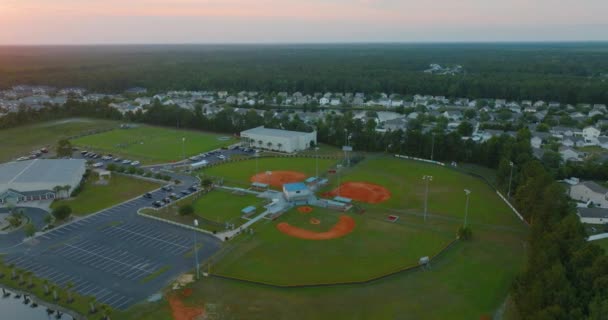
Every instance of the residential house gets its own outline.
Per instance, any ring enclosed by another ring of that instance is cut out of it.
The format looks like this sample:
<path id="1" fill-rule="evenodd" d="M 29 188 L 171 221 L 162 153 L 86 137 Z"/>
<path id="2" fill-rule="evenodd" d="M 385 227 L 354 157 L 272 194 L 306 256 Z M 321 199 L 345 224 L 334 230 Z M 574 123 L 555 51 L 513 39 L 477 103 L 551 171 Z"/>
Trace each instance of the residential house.
<path id="1" fill-rule="evenodd" d="M 589 208 L 585 207 L 577 208 L 577 214 L 579 218 L 582 223 L 595 224 L 608 224 L 608 209 L 595 207 Z"/>
<path id="2" fill-rule="evenodd" d="M 583 156 L 583 154 L 575 150 L 570 147 L 559 147 L 559 152 L 563 161 L 581 161 Z"/>
<path id="3" fill-rule="evenodd" d="M 586 203 L 590 202 L 597 206 L 604 208 L 608 208 L 608 189 L 592 181 L 585 181 L 570 187 L 569 194 L 572 199 Z"/>
<path id="4" fill-rule="evenodd" d="M 460 121 L 462 118 L 462 113 L 459 111 L 445 111 L 442 115 L 449 120 L 456 121 Z"/>

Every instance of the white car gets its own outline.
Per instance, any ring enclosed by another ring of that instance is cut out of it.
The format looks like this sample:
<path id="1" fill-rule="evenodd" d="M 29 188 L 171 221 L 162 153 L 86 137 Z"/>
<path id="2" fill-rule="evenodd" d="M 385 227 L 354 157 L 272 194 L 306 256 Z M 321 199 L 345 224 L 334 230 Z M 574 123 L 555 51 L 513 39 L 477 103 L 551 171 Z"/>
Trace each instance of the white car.
<path id="1" fill-rule="evenodd" d="M 130 160 L 126 159 L 122 161 L 122 164 L 129 164 L 132 162 Z"/>
<path id="2" fill-rule="evenodd" d="M 100 162 L 98 162 L 94 164 L 93 165 L 94 168 L 98 168 L 103 167 L 104 163 Z"/>
<path id="3" fill-rule="evenodd" d="M 138 161 L 133 161 L 131 164 L 131 165 L 136 166 L 140 164 L 140 162 Z"/>
<path id="4" fill-rule="evenodd" d="M 222 160 L 225 160 L 226 158 L 226 156 L 224 155 L 219 155 L 218 158 Z"/>

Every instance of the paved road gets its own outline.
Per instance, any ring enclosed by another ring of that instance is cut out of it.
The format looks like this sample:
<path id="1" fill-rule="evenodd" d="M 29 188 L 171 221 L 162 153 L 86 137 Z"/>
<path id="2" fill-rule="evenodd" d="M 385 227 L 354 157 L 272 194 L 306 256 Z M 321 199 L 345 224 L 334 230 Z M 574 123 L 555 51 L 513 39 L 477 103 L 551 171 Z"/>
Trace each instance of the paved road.
<path id="1" fill-rule="evenodd" d="M 36 237 L 34 241 L 30 241 L 12 246 L 22 235 L 0 235 L 0 252 L 7 254 L 4 259 L 6 263 L 14 263 L 17 267 L 30 270 L 40 277 L 62 286 L 72 281 L 75 290 L 81 294 L 95 296 L 99 302 L 108 304 L 118 309 L 125 309 L 134 304 L 159 291 L 178 275 L 193 268 L 193 231 L 138 216 L 136 213 L 139 208 L 150 206 L 153 201 L 166 197 L 166 192 L 159 189 L 153 192 L 153 200 L 139 197 L 68 224 Z M 219 250 L 221 242 L 212 235 L 197 234 L 197 242 L 203 246 L 198 250 L 199 258 L 202 262 Z M 196 182 L 195 178 L 171 174 L 184 182 L 172 191 L 178 193 Z M 157 276 L 154 275 L 168 268 Z"/>
<path id="2" fill-rule="evenodd" d="M 0 252 L 5 248 L 13 247 L 22 243 L 22 242 L 25 237 L 24 229 L 22 228 L 16 231 L 4 234 L 0 234 Z M 22 210 L 26 216 L 30 218 L 31 224 L 32 222 L 38 231 L 43 228 L 45 224 L 44 221 L 44 217 L 49 213 L 44 210 L 37 208 L 16 208 Z M 0 213 L 8 213 L 8 208 L 0 208 Z M 4 249 L 4 251 L 8 251 L 10 249 Z"/>

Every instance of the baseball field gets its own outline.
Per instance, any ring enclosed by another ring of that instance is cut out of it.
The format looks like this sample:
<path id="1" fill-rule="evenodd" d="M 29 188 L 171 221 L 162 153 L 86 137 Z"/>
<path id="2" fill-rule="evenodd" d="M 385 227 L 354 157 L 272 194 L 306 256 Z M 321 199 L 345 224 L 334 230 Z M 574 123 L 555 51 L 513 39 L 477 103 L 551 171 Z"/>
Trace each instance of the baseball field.
<path id="1" fill-rule="evenodd" d="M 180 130 L 144 125 L 136 125 L 127 129 L 117 129 L 99 134 L 82 137 L 72 140 L 72 143 L 85 149 L 116 155 L 133 160 L 138 160 L 145 164 L 172 162 L 179 161 L 186 157 L 198 154 L 235 143 L 236 139 L 229 136 L 196 131 Z"/>

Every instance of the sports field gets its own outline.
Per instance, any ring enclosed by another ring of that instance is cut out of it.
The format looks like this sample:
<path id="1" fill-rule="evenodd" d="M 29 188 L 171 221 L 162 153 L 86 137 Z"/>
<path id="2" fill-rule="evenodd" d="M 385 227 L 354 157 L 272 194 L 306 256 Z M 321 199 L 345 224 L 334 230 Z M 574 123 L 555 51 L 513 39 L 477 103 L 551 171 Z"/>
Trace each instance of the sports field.
<path id="1" fill-rule="evenodd" d="M 317 162 L 315 158 L 281 157 L 275 158 L 260 158 L 256 161 L 255 159 L 233 162 L 220 165 L 198 171 L 201 174 L 224 178 L 226 184 L 235 183 L 241 185 L 249 185 L 251 182 L 251 177 L 259 173 L 264 173 L 268 171 L 289 171 L 303 173 L 306 177 L 315 176 Z M 318 162 L 319 173 L 320 175 L 326 172 L 326 170 L 335 165 L 339 161 L 334 159 L 319 159 Z"/>
<path id="2" fill-rule="evenodd" d="M 345 169 L 340 177 L 341 183 L 352 182 L 368 182 L 382 186 L 390 191 L 391 195 L 390 199 L 373 205 L 366 205 L 366 207 L 378 209 L 386 209 L 397 214 L 423 213 L 424 209 L 425 183 L 422 176 L 429 175 L 434 178 L 429 183 L 428 208 L 429 213 L 447 218 L 464 219 L 466 199 L 464 189 L 470 189 L 469 214 L 468 219 L 471 224 L 483 223 L 503 225 L 517 222 L 515 216 L 493 190 L 481 180 L 449 168 L 415 161 L 411 161 L 389 157 L 378 157 L 367 159 L 353 167 Z M 332 190 L 338 185 L 336 176 L 324 191 Z"/>
<path id="3" fill-rule="evenodd" d="M 241 210 L 249 206 L 256 206 L 258 214 L 263 210 L 264 200 L 248 194 L 237 194 L 227 191 L 217 189 L 202 196 L 193 202 L 196 215 L 212 221 L 220 223 L 229 222 L 239 225 L 247 220 L 241 219 Z"/>
<path id="4" fill-rule="evenodd" d="M 178 161 L 183 160 L 182 141 L 184 137 L 183 148 L 186 157 L 198 154 L 235 143 L 235 139 L 229 136 L 195 131 L 171 129 L 144 125 L 137 125 L 136 127 L 125 129 L 118 129 L 103 133 L 75 139 L 71 142 L 86 149 L 94 150 L 98 152 L 108 153 L 133 160 L 135 159 L 147 164 Z"/>
<path id="5" fill-rule="evenodd" d="M 96 212 L 103 209 L 107 208 L 143 194 L 146 192 L 159 188 L 159 184 L 152 182 L 116 174 L 112 175 L 107 184 L 98 184 L 96 175 L 93 172 L 83 187 L 82 192 L 72 199 L 60 200 L 54 201 L 51 207 L 54 208 L 60 205 L 65 204 L 70 206 L 74 215 L 80 216 Z"/>
<path id="6" fill-rule="evenodd" d="M 66 119 L 0 130 L 0 141 L 2 141 L 2 149 L 0 153 L 0 162 L 11 160 L 19 157 L 28 155 L 33 150 L 48 146 L 50 151 L 54 151 L 55 145 L 59 140 L 73 136 L 96 130 L 113 128 L 118 127 L 119 123 L 115 121 L 79 118 L 73 118 L 71 119 Z"/>
<path id="7" fill-rule="evenodd" d="M 311 213 L 301 213 L 294 209 L 284 214 L 274 222 L 265 220 L 253 226 L 256 234 L 242 237 L 234 244 L 235 248 L 212 267 L 212 273 L 282 285 L 291 285 L 317 283 L 329 283 L 366 280 L 410 265 L 415 265 L 420 257 L 434 254 L 455 238 L 451 228 L 446 229 L 434 227 L 422 228 L 388 222 L 356 214 L 347 214 L 356 221 L 354 230 L 345 236 L 329 240 L 305 240 L 286 235 L 277 229 L 278 223 L 285 223 L 305 229 L 318 232 L 326 231 L 336 224 L 342 213 L 325 209 L 315 208 Z M 311 219 L 318 219 L 320 224 L 312 224 Z"/>

